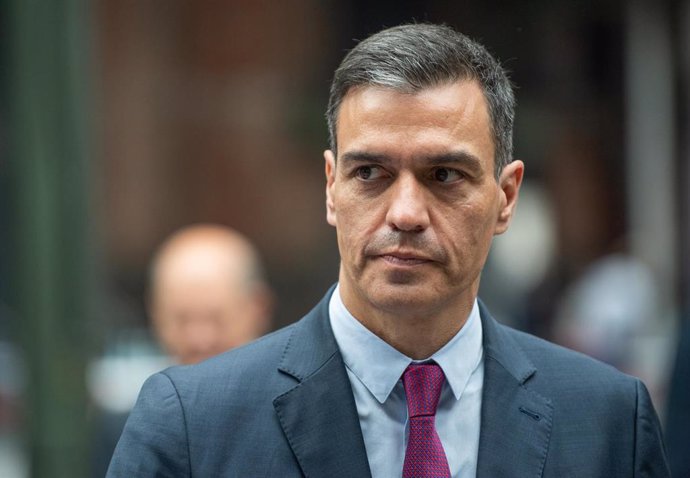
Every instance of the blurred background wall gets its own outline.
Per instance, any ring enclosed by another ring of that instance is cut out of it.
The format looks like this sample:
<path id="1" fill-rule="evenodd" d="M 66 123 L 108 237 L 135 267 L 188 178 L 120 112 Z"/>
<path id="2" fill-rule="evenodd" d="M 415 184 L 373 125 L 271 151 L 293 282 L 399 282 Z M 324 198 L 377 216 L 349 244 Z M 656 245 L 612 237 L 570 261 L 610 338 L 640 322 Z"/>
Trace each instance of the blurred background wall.
<path id="1" fill-rule="evenodd" d="M 276 328 L 299 319 L 337 278 L 338 257 L 334 231 L 325 223 L 323 159 L 327 138 L 324 116 L 331 73 L 354 41 L 387 26 L 410 21 L 445 22 L 481 41 L 506 64 L 517 87 L 516 156 L 526 162 L 525 188 L 512 231 L 496 240 L 480 292 L 498 319 L 588 353 L 646 380 L 659 411 L 664 413 L 678 327 L 682 324 L 690 287 L 690 187 L 689 149 L 690 1 L 504 1 L 224 0 L 74 0 L 50 3 L 8 0 L 0 2 L 0 327 L 0 477 L 97 476 L 105 460 L 98 450 L 98 415 L 103 408 L 127 409 L 144 376 L 162 366 L 149 334 L 144 302 L 148 263 L 154 250 L 169 233 L 194 222 L 214 222 L 237 228 L 255 242 L 264 258 L 277 300 Z"/>

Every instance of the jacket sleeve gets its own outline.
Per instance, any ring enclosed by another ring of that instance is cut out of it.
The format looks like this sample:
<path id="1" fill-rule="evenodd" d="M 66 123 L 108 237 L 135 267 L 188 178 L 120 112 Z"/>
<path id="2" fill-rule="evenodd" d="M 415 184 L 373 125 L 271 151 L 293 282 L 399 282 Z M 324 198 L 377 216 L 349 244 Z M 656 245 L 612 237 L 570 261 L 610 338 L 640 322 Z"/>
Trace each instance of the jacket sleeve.
<path id="1" fill-rule="evenodd" d="M 648 392 L 644 384 L 637 380 L 637 403 L 636 412 L 635 437 L 634 478 L 646 477 L 661 478 L 670 477 L 670 472 L 668 467 L 663 439 L 659 422 Z"/>
<path id="2" fill-rule="evenodd" d="M 184 412 L 177 392 L 171 379 L 163 372 L 152 376 L 144 383 L 136 403 L 129 417 L 113 455 L 106 478 L 121 478 L 138 476 L 163 477 L 180 477 L 191 476 L 188 445 Z"/>

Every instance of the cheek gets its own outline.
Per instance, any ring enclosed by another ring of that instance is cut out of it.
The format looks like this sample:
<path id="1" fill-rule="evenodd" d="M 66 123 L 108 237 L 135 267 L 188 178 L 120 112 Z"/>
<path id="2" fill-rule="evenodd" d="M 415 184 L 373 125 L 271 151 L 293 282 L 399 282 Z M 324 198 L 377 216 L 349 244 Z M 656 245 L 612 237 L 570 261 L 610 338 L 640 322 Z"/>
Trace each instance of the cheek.
<path id="1" fill-rule="evenodd" d="M 446 217 L 453 223 L 448 228 L 449 234 L 446 235 L 446 240 L 454 244 L 456 249 L 459 249 L 458 254 L 463 256 L 476 255 L 477 249 L 485 248 L 488 249 L 493 235 L 493 221 L 490 220 L 487 210 L 482 207 L 471 205 L 463 205 L 455 209 L 454 213 Z"/>
<path id="2" fill-rule="evenodd" d="M 339 227 L 337 231 L 337 238 L 341 259 L 346 262 L 350 263 L 357 261 L 363 246 L 361 239 L 356 231 L 357 231 L 357 224 L 349 221 L 339 221 Z"/>
<path id="3" fill-rule="evenodd" d="M 365 237 L 370 234 L 375 215 L 374 211 L 360 203 L 347 203 L 338 210 L 338 224 L 337 231 L 338 241 L 342 251 L 354 247 L 360 246 Z M 341 248 L 345 245 L 345 249 Z"/>

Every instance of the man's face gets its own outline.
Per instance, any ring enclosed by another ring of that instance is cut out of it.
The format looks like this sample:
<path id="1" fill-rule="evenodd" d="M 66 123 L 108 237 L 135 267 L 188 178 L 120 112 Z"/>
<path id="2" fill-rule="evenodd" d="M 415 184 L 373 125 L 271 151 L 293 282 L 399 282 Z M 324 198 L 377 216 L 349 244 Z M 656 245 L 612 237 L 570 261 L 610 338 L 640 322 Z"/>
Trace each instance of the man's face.
<path id="1" fill-rule="evenodd" d="M 344 303 L 356 317 L 363 317 L 372 309 L 400 315 L 431 315 L 460 305 L 467 307 L 476 296 L 480 274 L 488 253 L 493 235 L 506 231 L 512 213 L 522 175 L 522 163 L 517 161 L 506 167 L 497 182 L 494 173 L 494 148 L 487 105 L 481 87 L 475 81 L 459 81 L 409 94 L 376 87 L 357 88 L 347 93 L 340 107 L 337 132 L 338 159 L 329 151 L 325 152 L 327 184 L 327 220 L 336 228 L 341 259 L 340 286 Z"/>
<path id="2" fill-rule="evenodd" d="M 252 290 L 239 278 L 230 273 L 233 264 L 226 264 L 228 259 L 217 254 L 198 254 L 178 258 L 176 263 L 168 263 L 159 273 L 154 292 L 151 312 L 158 336 L 166 350 L 180 363 L 187 364 L 196 363 L 230 349 L 244 344 L 260 336 L 267 329 L 268 311 L 258 290 Z"/>

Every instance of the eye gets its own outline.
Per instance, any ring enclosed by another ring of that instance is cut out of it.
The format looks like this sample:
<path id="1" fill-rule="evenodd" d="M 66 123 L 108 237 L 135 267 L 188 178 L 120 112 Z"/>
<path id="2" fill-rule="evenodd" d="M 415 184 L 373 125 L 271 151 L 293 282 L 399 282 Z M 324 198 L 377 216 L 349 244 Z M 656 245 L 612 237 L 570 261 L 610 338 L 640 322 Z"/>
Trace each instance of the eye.
<path id="1" fill-rule="evenodd" d="M 450 168 L 443 167 L 439 167 L 434 169 L 431 174 L 433 180 L 443 183 L 447 183 L 456 181 L 462 179 L 463 175 L 457 170 Z"/>
<path id="2" fill-rule="evenodd" d="M 377 166 L 372 166 L 368 165 L 359 167 L 355 170 L 355 176 L 362 180 L 369 181 L 381 178 L 384 174 L 381 168 Z"/>

